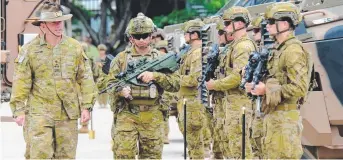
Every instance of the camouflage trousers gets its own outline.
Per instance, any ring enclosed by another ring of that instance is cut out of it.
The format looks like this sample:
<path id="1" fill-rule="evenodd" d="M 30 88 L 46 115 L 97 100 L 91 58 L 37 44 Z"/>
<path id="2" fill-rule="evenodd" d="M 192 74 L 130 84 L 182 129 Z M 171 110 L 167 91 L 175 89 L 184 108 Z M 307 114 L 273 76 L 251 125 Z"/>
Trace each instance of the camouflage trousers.
<path id="1" fill-rule="evenodd" d="M 251 101 L 245 95 L 236 94 L 232 95 L 228 95 L 225 100 L 226 112 L 224 126 L 224 133 L 228 141 L 228 145 L 224 150 L 224 156 L 227 158 L 241 159 L 242 147 L 242 107 L 246 107 L 245 124 L 245 154 L 247 159 L 253 158 L 252 151 L 250 135 L 250 129 L 252 117 L 252 110 Z"/>
<path id="2" fill-rule="evenodd" d="M 211 148 L 211 144 L 213 140 L 213 116 L 210 112 L 206 111 L 206 108 L 205 110 L 205 124 L 203 128 L 204 144 L 204 151 L 206 151 L 205 155 L 206 154 L 210 154 Z M 211 155 L 206 155 L 207 157 Z"/>
<path id="3" fill-rule="evenodd" d="M 204 108 L 200 101 L 195 97 L 182 97 L 178 103 L 177 107 L 179 115 L 178 116 L 178 124 L 181 132 L 184 134 L 184 118 L 185 120 L 184 113 L 183 98 L 187 98 L 186 109 L 186 137 L 187 147 L 189 152 L 188 155 L 189 155 L 191 159 L 203 159 L 204 157 L 204 152 L 203 131 L 205 117 L 205 113 Z"/>
<path id="4" fill-rule="evenodd" d="M 163 133 L 163 117 L 162 113 L 159 109 L 159 106 L 154 106 L 151 110 L 147 111 L 141 111 L 136 114 L 132 113 L 126 109 L 118 113 L 115 127 L 113 137 L 114 135 L 114 142 L 113 151 L 116 159 L 134 159 L 137 154 L 139 159 L 162 159 L 163 143 L 163 135 L 160 133 Z M 137 147 L 137 141 L 139 145 Z"/>
<path id="5" fill-rule="evenodd" d="M 106 107 L 106 106 L 108 102 L 108 94 L 106 93 L 102 93 L 104 94 L 99 94 L 98 97 L 98 102 L 101 108 L 102 107 Z"/>
<path id="6" fill-rule="evenodd" d="M 168 141 L 169 129 L 169 115 L 167 115 L 164 121 L 164 141 Z"/>
<path id="7" fill-rule="evenodd" d="M 265 115 L 263 123 L 263 131 L 264 137 L 262 138 L 262 142 L 263 158 L 270 159 L 300 159 L 303 153 L 301 142 L 301 134 L 303 129 L 301 116 L 299 110 L 293 110 L 289 111 L 275 111 L 266 115 Z"/>
<path id="8" fill-rule="evenodd" d="M 262 157 L 262 146 L 261 141 L 263 134 L 263 117 L 257 117 L 256 114 L 254 114 L 252 122 L 251 131 L 252 131 L 251 135 L 252 139 L 252 143 L 251 141 L 253 151 L 254 159 L 261 159 Z"/>
<path id="9" fill-rule="evenodd" d="M 75 159 L 78 137 L 77 124 L 77 120 L 72 120 L 67 117 L 66 113 L 62 113 L 63 115 L 61 120 L 55 120 L 49 117 L 42 115 L 31 115 L 30 120 L 29 128 L 30 144 L 30 158 L 35 159 Z"/>
<path id="10" fill-rule="evenodd" d="M 213 148 L 214 158 L 217 159 L 223 159 L 224 157 L 223 152 L 226 145 L 227 147 L 228 142 L 229 141 L 225 140 L 224 133 L 224 128 L 225 111 L 222 98 L 214 98 L 213 102 L 214 104 L 214 121 L 213 140 Z"/>
<path id="11" fill-rule="evenodd" d="M 30 141 L 29 128 L 30 116 L 29 114 L 25 114 L 25 122 L 23 128 L 24 139 L 26 144 L 26 146 L 25 155 L 24 155 L 26 159 L 30 159 Z"/>

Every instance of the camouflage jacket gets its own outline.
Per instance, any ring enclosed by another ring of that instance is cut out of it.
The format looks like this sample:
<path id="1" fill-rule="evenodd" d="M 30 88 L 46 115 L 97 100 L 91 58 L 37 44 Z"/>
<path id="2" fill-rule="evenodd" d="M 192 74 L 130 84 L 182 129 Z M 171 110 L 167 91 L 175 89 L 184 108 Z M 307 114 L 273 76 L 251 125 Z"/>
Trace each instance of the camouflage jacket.
<path id="1" fill-rule="evenodd" d="M 214 81 L 214 90 L 217 91 L 228 91 L 233 89 L 237 89 L 241 81 L 241 75 L 240 73 L 244 66 L 248 63 L 249 55 L 254 51 L 256 51 L 256 46 L 254 42 L 250 39 L 249 39 L 247 35 L 244 35 L 244 36 L 230 43 L 228 47 L 227 52 L 221 59 L 218 68 L 220 71 L 220 76 L 218 76 L 218 79 Z"/>
<path id="2" fill-rule="evenodd" d="M 178 92 L 178 96 L 182 97 L 183 96 L 197 96 L 198 94 L 198 90 L 197 88 L 199 84 L 198 79 L 201 75 L 201 46 L 196 46 L 198 47 L 193 47 L 182 57 L 181 62 L 180 68 L 177 71 L 170 75 L 167 75 L 162 73 L 154 72 L 155 81 L 163 88 L 168 91 L 173 92 Z"/>
<path id="3" fill-rule="evenodd" d="M 280 44 L 276 44 L 275 48 L 276 48 L 272 54 L 269 58 L 267 65 L 268 70 L 269 74 L 266 78 L 276 78 L 279 82 L 281 86 L 281 104 L 296 104 L 300 98 L 305 96 L 308 90 L 309 82 L 310 80 L 308 75 L 309 69 L 309 61 L 310 55 L 303 47 L 301 42 L 295 38 L 293 34 L 290 34 L 284 42 Z"/>
<path id="4" fill-rule="evenodd" d="M 54 47 L 49 44 L 47 44 L 44 38 L 37 38 L 22 49 L 19 55 L 15 60 L 15 71 L 14 75 L 12 95 L 10 103 L 14 116 L 22 115 L 28 105 L 30 114 L 37 114 L 51 117 L 56 120 L 60 119 L 63 109 L 66 111 L 70 119 L 77 119 L 80 115 L 80 109 L 87 109 L 92 108 L 95 102 L 96 92 L 91 70 L 86 56 L 83 51 L 82 46 L 75 40 L 67 36 L 63 36 L 61 42 Z M 80 92 L 82 101 L 80 103 L 79 101 L 77 86 L 79 84 L 81 89 Z M 28 100 L 27 105 L 24 104 Z"/>
<path id="5" fill-rule="evenodd" d="M 119 73 L 125 71 L 127 66 L 127 63 L 132 60 L 134 60 L 143 56 L 148 58 L 149 59 L 154 59 L 161 55 L 162 55 L 158 50 L 152 49 L 150 53 L 143 55 L 137 53 L 134 47 L 131 47 L 121 52 L 115 57 L 111 63 L 111 65 L 109 73 L 106 78 L 105 83 L 108 86 L 114 83 L 118 82 L 118 80 L 116 77 Z M 130 101 L 127 100 L 119 95 L 119 92 L 117 92 L 114 87 L 108 91 L 107 91 L 110 95 L 112 106 L 113 104 L 113 106 L 115 110 L 116 106 L 121 107 L 122 107 L 122 105 L 134 104 L 143 105 L 151 105 L 156 104 L 160 98 L 160 96 L 154 99 L 144 98 L 135 98 L 134 94 L 135 90 L 135 88 L 140 88 L 140 86 L 136 86 L 132 84 L 127 84 L 127 86 L 130 86 L 132 94 L 131 94 L 134 99 Z M 145 93 L 147 91 L 143 91 L 142 94 L 143 92 Z"/>

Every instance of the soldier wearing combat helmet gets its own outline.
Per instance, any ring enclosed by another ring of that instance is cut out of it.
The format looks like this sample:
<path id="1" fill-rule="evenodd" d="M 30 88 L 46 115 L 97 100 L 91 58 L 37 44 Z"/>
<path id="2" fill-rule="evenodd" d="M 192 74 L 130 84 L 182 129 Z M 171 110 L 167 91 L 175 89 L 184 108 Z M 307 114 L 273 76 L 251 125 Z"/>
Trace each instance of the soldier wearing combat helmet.
<path id="1" fill-rule="evenodd" d="M 246 91 L 250 92 L 254 95 L 259 95 L 264 96 L 265 102 L 262 107 L 262 112 L 265 114 L 264 119 L 264 133 L 262 142 L 263 158 L 270 159 L 300 159 L 303 153 L 301 143 L 302 121 L 299 109 L 302 104 L 301 99 L 306 96 L 309 87 L 310 77 L 312 70 L 310 55 L 304 48 L 301 42 L 294 37 L 294 28 L 301 22 L 302 18 L 300 11 L 294 4 L 283 2 L 281 3 L 276 3 L 268 7 L 264 16 L 267 22 L 267 29 L 271 36 L 275 37 L 276 43 L 275 48 L 267 64 L 268 74 L 265 81 L 256 85 L 254 90 L 251 90 L 251 84 L 246 84 Z"/>
<path id="2" fill-rule="evenodd" d="M 139 76 L 144 82 L 148 82 L 153 80 L 159 84 L 162 87 L 168 91 L 174 92 L 178 92 L 178 99 L 187 99 L 187 118 L 186 122 L 187 132 L 187 145 L 191 159 L 204 159 L 204 145 L 202 140 L 205 114 L 205 109 L 201 103 L 200 99 L 197 98 L 198 94 L 198 90 L 197 88 L 199 84 L 197 80 L 201 75 L 201 46 L 202 42 L 200 38 L 200 30 L 204 25 L 203 21 L 196 19 L 198 20 L 191 20 L 183 24 L 182 28 L 186 42 L 191 45 L 191 49 L 182 57 L 180 67 L 177 71 L 170 75 L 154 72 L 144 72 Z M 177 106 L 178 112 L 178 118 L 179 126 L 183 134 L 184 111 L 183 108 L 183 101 L 179 101 Z"/>
<path id="3" fill-rule="evenodd" d="M 163 129 L 163 116 L 161 110 L 161 106 L 159 103 L 161 97 L 162 91 L 157 85 L 153 84 L 148 86 L 144 85 L 135 85 L 130 83 L 123 86 L 123 89 L 118 91 L 114 88 L 108 92 L 113 104 L 113 108 L 116 119 L 114 122 L 115 127 L 113 135 L 114 141 L 113 150 L 115 159 L 135 159 L 137 153 L 139 159 L 162 159 L 163 137 L 161 133 Z M 119 73 L 125 71 L 129 64 L 136 63 L 137 60 L 145 57 L 148 59 L 154 59 L 161 55 L 161 53 L 150 46 L 152 39 L 151 34 L 157 30 L 152 20 L 140 12 L 135 18 L 131 19 L 128 25 L 127 32 L 132 46 L 121 52 L 112 60 L 110 71 L 108 76 L 107 85 L 111 85 L 119 80 L 115 78 Z M 139 148 L 137 147 L 137 143 L 139 143 Z"/>
<path id="4" fill-rule="evenodd" d="M 259 44 L 261 40 L 262 37 L 261 32 L 261 24 L 264 19 L 264 17 L 262 16 L 257 16 L 259 17 L 255 17 L 252 21 L 251 24 L 253 28 L 253 37 L 256 43 Z"/>
<path id="5" fill-rule="evenodd" d="M 226 101 L 223 101 L 226 111 L 225 109 L 226 117 L 225 115 L 224 131 L 227 136 L 223 139 L 227 141 L 223 151 L 226 158 L 241 158 L 241 140 L 242 134 L 240 113 L 243 106 L 251 113 L 251 101 L 239 89 L 242 68 L 247 64 L 250 54 L 254 51 L 256 51 L 256 44 L 248 37 L 246 28 L 251 21 L 249 11 L 245 8 L 236 6 L 224 11 L 223 17 L 225 29 L 227 33 L 232 35 L 235 39 L 229 45 L 224 52 L 225 54 L 221 56 L 219 65 L 215 73 L 217 78 L 216 80 L 210 79 L 206 84 L 208 90 L 212 90 L 218 92 L 217 97 L 226 97 Z M 250 134 L 248 125 L 251 120 L 251 114 L 246 114 L 246 144 L 246 158 L 252 158 L 252 151 L 250 141 Z"/>

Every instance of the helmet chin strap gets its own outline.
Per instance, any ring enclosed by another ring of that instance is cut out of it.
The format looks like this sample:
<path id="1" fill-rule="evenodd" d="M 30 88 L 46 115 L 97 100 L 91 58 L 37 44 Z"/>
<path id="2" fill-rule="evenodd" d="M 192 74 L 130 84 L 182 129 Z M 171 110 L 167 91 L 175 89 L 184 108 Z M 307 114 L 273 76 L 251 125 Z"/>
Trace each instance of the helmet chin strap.
<path id="1" fill-rule="evenodd" d="M 54 35 L 55 37 L 59 37 L 60 39 L 61 35 L 59 36 L 53 33 L 47 25 L 46 26 L 50 33 Z M 45 21 L 44 23 L 46 24 Z"/>
<path id="2" fill-rule="evenodd" d="M 246 28 L 247 27 L 242 27 L 238 29 L 235 28 L 234 22 L 232 22 L 233 24 L 232 23 L 233 31 L 231 32 L 226 33 L 229 34 L 231 36 L 238 31 L 239 31 Z"/>
<path id="3" fill-rule="evenodd" d="M 277 33 L 272 35 L 273 34 L 269 34 L 275 38 L 276 36 L 288 31 L 291 31 L 293 29 L 289 28 L 282 31 L 280 31 L 278 23 L 276 23 L 276 27 Z"/>

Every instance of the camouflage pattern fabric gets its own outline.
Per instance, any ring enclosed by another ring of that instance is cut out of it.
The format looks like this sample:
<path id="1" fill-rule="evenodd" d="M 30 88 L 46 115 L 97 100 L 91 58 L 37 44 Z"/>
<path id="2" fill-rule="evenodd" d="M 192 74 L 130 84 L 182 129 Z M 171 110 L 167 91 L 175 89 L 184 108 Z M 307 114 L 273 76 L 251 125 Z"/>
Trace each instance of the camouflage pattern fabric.
<path id="1" fill-rule="evenodd" d="M 224 156 L 227 158 L 241 158 L 241 139 L 242 135 L 241 124 L 241 108 L 245 107 L 247 111 L 246 120 L 247 123 L 246 128 L 246 158 L 252 158 L 252 151 L 250 141 L 250 133 L 249 128 L 251 120 L 252 107 L 250 100 L 246 97 L 244 92 L 239 90 L 238 87 L 240 83 L 241 77 L 240 73 L 242 68 L 247 64 L 249 56 L 251 52 L 256 50 L 256 46 L 253 41 L 249 39 L 247 35 L 245 35 L 240 38 L 233 41 L 228 48 L 226 55 L 221 57 L 219 66 L 219 70 L 224 71 L 219 74 L 218 79 L 214 81 L 214 91 L 220 91 L 225 92 L 226 95 L 223 102 L 226 107 L 225 110 L 224 134 L 228 136 L 223 139 L 228 140 L 228 146 L 224 146 Z"/>
<path id="2" fill-rule="evenodd" d="M 209 112 L 205 110 L 205 124 L 203 128 L 203 137 L 204 145 L 205 157 L 210 157 L 210 153 L 212 149 L 211 145 L 213 141 L 213 115 Z"/>
<path id="3" fill-rule="evenodd" d="M 193 159 L 204 159 L 203 129 L 204 125 L 205 113 L 204 108 L 200 101 L 198 97 L 198 92 L 197 88 L 198 84 L 197 78 L 201 75 L 201 50 L 200 46 L 190 48 L 192 49 L 186 53 L 182 58 L 180 67 L 177 71 L 170 75 L 166 75 L 162 73 L 154 72 L 155 81 L 163 88 L 168 91 L 173 92 L 178 91 L 178 99 L 179 99 L 177 107 L 178 113 L 178 120 L 180 129 L 184 134 L 184 125 L 183 123 L 185 118 L 184 115 L 183 99 L 187 99 L 186 127 L 186 133 L 189 155 Z"/>
<path id="4" fill-rule="evenodd" d="M 80 115 L 80 110 L 91 108 L 94 104 L 96 92 L 94 89 L 95 84 L 92 78 L 91 70 L 89 64 L 80 44 L 75 40 L 64 35 L 61 41 L 58 45 L 54 47 L 46 43 L 43 38 L 34 39 L 25 49 L 23 49 L 15 61 L 15 69 L 12 95 L 10 105 L 14 116 L 23 115 L 28 109 L 30 116 L 35 115 L 35 117 L 30 117 L 29 125 L 31 130 L 39 132 L 39 134 L 44 134 L 48 130 L 41 131 L 39 125 L 31 125 L 40 122 L 44 122 L 49 120 L 49 124 L 55 124 L 55 121 L 61 121 L 67 116 L 69 120 L 77 120 Z M 39 148 L 39 145 L 45 146 L 45 141 L 39 141 L 30 130 L 30 139 L 31 143 L 30 158 L 38 158 L 47 156 L 39 153 L 43 150 L 52 150 L 52 152 L 47 158 L 51 155 L 58 155 L 56 148 L 64 145 L 58 142 L 54 148 L 49 142 L 49 148 Z M 83 101 L 79 102 L 77 87 L 79 84 L 81 87 L 80 93 Z M 76 155 L 72 153 L 67 155 L 72 159 Z M 76 140 L 69 140 L 72 142 L 78 141 Z M 27 105 L 25 103 L 28 98 Z M 34 119 L 38 117 L 41 119 Z M 58 137 L 51 137 L 55 139 Z"/>
<path id="5" fill-rule="evenodd" d="M 301 119 L 297 105 L 298 100 L 306 95 L 309 84 L 309 79 L 308 75 L 309 69 L 309 53 L 302 48 L 302 43 L 295 38 L 292 32 L 283 43 L 276 45 L 276 49 L 272 56 L 270 56 L 267 66 L 269 73 L 268 78 L 274 78 L 278 80 L 281 86 L 281 90 L 282 102 L 275 106 L 267 106 L 272 111 L 264 117 L 263 127 L 264 133 L 262 148 L 263 150 L 263 158 L 275 158 L 294 159 L 298 159 L 302 156 L 301 136 L 302 128 L 303 130 Z M 281 106 L 295 106 L 292 108 L 284 107 Z M 265 96 L 268 98 L 268 94 Z"/>
<path id="6" fill-rule="evenodd" d="M 300 159 L 303 153 L 301 142 L 301 134 L 303 129 L 302 122 L 300 115 L 300 111 L 296 110 L 290 111 L 276 111 L 272 113 L 265 116 L 263 124 L 263 132 L 266 134 L 263 138 L 263 147 L 262 145 L 263 153 L 263 158 L 270 159 Z"/>
<path id="7" fill-rule="evenodd" d="M 24 139 L 26 144 L 26 148 L 24 156 L 26 159 L 30 159 L 30 137 L 29 133 L 30 135 L 29 128 L 30 120 L 30 116 L 27 112 L 27 114 L 25 114 L 25 122 L 23 128 Z"/>
<path id="8" fill-rule="evenodd" d="M 228 141 L 226 139 L 225 141 L 224 132 L 224 128 L 225 112 L 225 108 L 223 104 L 223 97 L 217 97 L 215 93 L 213 96 L 214 109 L 214 113 L 213 114 L 214 118 L 213 139 L 213 150 L 214 158 L 219 159 L 223 159 L 224 153 L 223 155 L 224 148 L 227 148 Z"/>
<path id="9" fill-rule="evenodd" d="M 31 115 L 30 126 L 29 130 L 31 143 L 30 150 L 30 158 L 35 159 L 52 159 L 50 158 L 59 159 L 75 159 L 76 154 L 77 140 L 78 142 L 77 119 L 69 119 L 66 113 L 67 112 L 63 112 L 60 120 L 55 120 L 49 117 L 42 115 Z"/>
<path id="10" fill-rule="evenodd" d="M 134 99 L 129 101 L 122 97 L 114 90 L 109 90 L 108 93 L 111 98 L 112 110 L 115 114 L 116 120 L 115 120 L 112 128 L 114 141 L 113 151 L 116 159 L 134 159 L 137 153 L 139 158 L 147 159 L 162 159 L 163 140 L 162 142 L 163 134 L 163 118 L 161 110 L 162 106 L 155 102 L 159 102 L 159 99 L 145 99 L 147 98 L 139 99 L 132 95 Z M 107 85 L 109 85 L 119 80 L 114 77 L 126 68 L 127 61 L 142 57 L 133 47 L 118 54 L 112 62 L 109 74 L 105 80 Z M 161 53 L 154 49 L 150 53 L 143 55 L 150 59 L 157 58 Z M 140 111 L 140 106 L 148 107 L 149 111 Z M 128 84 L 133 91 L 135 87 L 131 84 Z M 151 103 L 151 105 L 147 105 L 147 103 Z M 137 149 L 137 141 L 139 144 Z"/>
<path id="11" fill-rule="evenodd" d="M 256 158 L 258 159 L 262 158 L 262 146 L 261 142 L 263 135 L 263 119 L 262 117 L 258 117 L 254 115 L 253 118 L 251 126 L 251 133 L 252 141 L 251 141 L 253 153 L 254 157 L 252 158 Z"/>
<path id="12" fill-rule="evenodd" d="M 114 149 L 115 159 L 134 159 L 137 154 L 139 159 L 162 159 L 163 140 L 162 142 L 163 136 L 161 133 L 163 133 L 163 117 L 162 113 L 159 109 L 158 110 L 159 106 L 155 106 L 154 110 L 148 111 L 140 112 L 136 115 L 127 110 L 122 111 L 118 115 L 114 135 Z M 137 139 L 140 142 L 137 149 Z"/>

